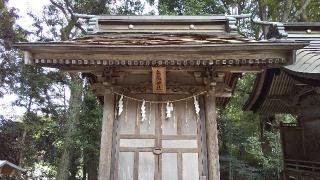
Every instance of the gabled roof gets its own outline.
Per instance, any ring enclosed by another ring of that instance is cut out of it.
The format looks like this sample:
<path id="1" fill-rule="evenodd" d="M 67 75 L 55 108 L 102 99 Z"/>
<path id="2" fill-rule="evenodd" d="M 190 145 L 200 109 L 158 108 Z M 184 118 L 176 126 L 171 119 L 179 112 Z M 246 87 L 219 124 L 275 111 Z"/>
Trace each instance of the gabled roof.
<path id="1" fill-rule="evenodd" d="M 105 16 L 77 15 L 77 17 L 89 18 L 88 35 L 68 41 L 23 43 L 16 44 L 17 47 L 25 52 L 25 63 L 48 67 L 54 67 L 69 71 L 85 72 L 89 74 L 93 74 L 97 72 L 102 73 L 108 68 L 115 70 L 124 69 L 143 69 L 147 72 L 154 66 L 164 66 L 175 69 L 193 69 L 193 71 L 198 71 L 203 72 L 207 69 L 226 72 L 226 78 L 225 83 L 233 89 L 235 84 L 238 73 L 250 71 L 259 71 L 263 69 L 279 67 L 290 64 L 292 64 L 294 50 L 300 49 L 306 45 L 305 43 L 282 39 L 273 39 L 260 41 L 256 41 L 244 37 L 237 33 L 236 18 L 224 15 L 202 16 Z M 224 97 L 218 97 L 218 105 L 225 105 L 227 98 Z M 103 73 L 99 81 L 105 77 Z"/>
<path id="2" fill-rule="evenodd" d="M 298 110 L 302 108 L 301 102 L 304 98 L 306 100 L 307 96 L 313 94 L 317 94 L 320 83 L 320 23 L 288 23 L 283 26 L 285 31 L 281 34 L 288 34 L 280 38 L 287 39 L 293 39 L 297 41 L 307 42 L 310 44 L 302 49 L 296 51 L 293 64 L 277 69 L 270 69 L 260 74 L 256 79 L 255 86 L 253 91 L 244 108 L 246 110 L 251 110 L 266 113 L 284 113 L 299 114 Z M 275 38 L 275 35 L 280 35 L 274 31 L 270 31 L 269 38 Z M 314 108 L 320 104 L 316 103 Z M 274 27 L 272 28 L 277 28 L 282 26 Z"/>
<path id="3" fill-rule="evenodd" d="M 301 50 L 297 50 L 296 55 L 295 57 L 296 61 L 295 63 L 291 65 L 285 66 L 284 71 L 285 69 L 288 73 L 307 78 L 316 79 L 320 79 L 320 41 L 311 41 L 309 46 L 305 47 Z"/>
<path id="4" fill-rule="evenodd" d="M 206 66 L 221 65 L 252 66 L 277 67 L 293 63 L 290 55 L 294 49 L 298 49 L 304 46 L 304 43 L 299 43 L 289 40 L 279 40 L 257 41 L 243 37 L 237 33 L 236 18 L 224 15 L 202 16 L 106 16 L 76 15 L 82 17 L 89 18 L 88 35 L 70 41 L 48 42 L 20 43 L 15 45 L 20 49 L 26 52 L 25 59 L 27 64 L 37 64 L 41 66 L 57 67 L 73 65 L 73 66 L 106 65 L 104 66 L 112 65 L 129 66 L 138 64 L 143 66 L 158 65 L 174 65 L 178 66 L 182 64 L 190 66 Z"/>

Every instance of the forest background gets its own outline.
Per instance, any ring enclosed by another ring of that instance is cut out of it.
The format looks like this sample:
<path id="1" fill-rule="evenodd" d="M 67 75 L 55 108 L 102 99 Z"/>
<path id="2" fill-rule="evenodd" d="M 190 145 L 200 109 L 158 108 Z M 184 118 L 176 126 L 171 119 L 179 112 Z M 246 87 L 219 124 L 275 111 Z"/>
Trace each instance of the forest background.
<path id="1" fill-rule="evenodd" d="M 74 13 L 87 14 L 138 15 L 177 15 L 250 14 L 251 18 L 237 20 L 238 29 L 239 33 L 247 37 L 259 40 L 264 39 L 268 29 L 254 23 L 249 19 L 265 21 L 292 22 L 305 21 L 320 21 L 320 0 L 146 0 L 50 0 L 49 4 L 44 7 L 41 14 L 28 13 L 32 20 L 32 30 L 22 28 L 16 22 L 21 18 L 17 9 L 8 6 L 8 0 L 0 0 L 0 97 L 2 101 L 11 94 L 17 97 L 15 101 L 6 105 L 15 108 L 24 109 L 22 115 L 0 115 L 0 159 L 9 161 L 19 165 L 27 170 L 27 177 L 50 179 L 54 178 L 64 180 L 86 179 L 93 180 L 97 179 L 97 174 L 100 140 L 102 112 L 100 103 L 90 89 L 87 79 L 83 77 L 78 73 L 68 73 L 53 69 L 27 66 L 23 64 L 21 52 L 13 48 L 14 42 L 37 41 L 55 41 L 72 39 L 86 34 L 86 21 L 76 17 Z M 247 73 L 242 75 L 238 82 L 232 98 L 226 108 L 219 109 L 218 118 L 220 158 L 222 179 L 269 179 L 280 179 L 282 161 L 278 127 L 281 122 L 295 122 L 295 117 L 288 115 L 269 115 L 243 111 L 242 108 L 252 89 L 256 74 Z"/>

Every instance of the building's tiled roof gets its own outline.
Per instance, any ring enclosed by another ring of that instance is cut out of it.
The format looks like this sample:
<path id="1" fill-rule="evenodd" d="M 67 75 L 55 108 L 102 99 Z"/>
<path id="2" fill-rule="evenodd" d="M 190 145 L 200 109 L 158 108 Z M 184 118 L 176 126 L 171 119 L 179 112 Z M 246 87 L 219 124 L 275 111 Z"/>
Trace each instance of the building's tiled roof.
<path id="1" fill-rule="evenodd" d="M 206 44 L 229 44 L 236 43 L 254 42 L 256 41 L 234 35 L 222 34 L 183 34 L 175 33 L 169 34 L 149 33 L 141 34 L 115 33 L 107 34 L 89 35 L 84 37 L 75 39 L 69 43 L 84 44 L 88 44 L 94 45 L 92 44 L 107 45 L 146 45 L 144 46 L 153 45 L 183 45 Z"/>
<path id="2" fill-rule="evenodd" d="M 284 67 L 287 69 L 293 72 L 298 73 L 310 74 L 311 75 L 316 75 L 316 74 L 320 75 L 320 41 L 312 41 L 309 46 L 306 47 L 300 50 L 297 50 L 296 57 L 296 61 L 294 64 Z"/>
<path id="3" fill-rule="evenodd" d="M 320 85 L 320 23 L 314 22 L 300 22 L 296 23 L 270 23 L 270 30 L 268 36 L 271 39 L 280 39 L 293 40 L 297 42 L 304 42 L 309 43 L 309 45 L 297 51 L 294 55 L 294 64 L 277 69 L 270 69 L 257 76 L 255 87 L 251 95 L 244 108 L 246 110 L 251 110 L 266 113 L 285 113 L 298 114 L 297 107 L 304 108 L 307 107 L 302 107 L 301 102 L 306 100 L 311 93 L 313 98 L 315 98 L 314 94 L 318 94 L 317 92 Z M 309 100 L 310 103 L 313 103 Z"/>

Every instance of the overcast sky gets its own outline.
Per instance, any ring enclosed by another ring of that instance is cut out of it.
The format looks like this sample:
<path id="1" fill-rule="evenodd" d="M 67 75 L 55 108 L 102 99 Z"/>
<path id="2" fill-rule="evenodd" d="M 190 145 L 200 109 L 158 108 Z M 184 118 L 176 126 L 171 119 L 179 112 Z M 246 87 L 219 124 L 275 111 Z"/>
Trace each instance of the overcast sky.
<path id="1" fill-rule="evenodd" d="M 17 22 L 19 25 L 26 29 L 30 28 L 32 24 L 32 20 L 27 14 L 28 12 L 32 12 L 32 13 L 37 15 L 41 15 L 43 8 L 43 6 L 48 4 L 50 0 L 9 0 L 8 5 L 17 9 L 18 10 L 18 14 L 20 17 Z M 3 97 L 5 98 L 0 99 L 0 115 L 2 115 L 8 117 L 18 116 L 22 115 L 25 111 L 25 109 L 24 108 L 14 107 L 11 105 L 18 97 L 15 95 L 11 94 L 7 94 Z"/>
<path id="2" fill-rule="evenodd" d="M 8 5 L 9 7 L 13 7 L 17 9 L 17 12 L 20 17 L 17 21 L 17 25 L 18 24 L 23 28 L 29 30 L 31 30 L 33 21 L 31 17 L 27 16 L 30 11 L 33 15 L 41 16 L 43 11 L 44 6 L 50 4 L 50 0 L 9 0 Z M 13 115 L 18 116 L 22 115 L 25 111 L 24 108 L 14 107 L 10 104 L 19 98 L 15 95 L 6 94 L 4 98 L 0 99 L 0 115 L 3 115 L 7 117 Z M 146 0 L 142 0 L 145 4 L 145 8 L 144 13 L 149 13 L 152 9 L 156 9 L 156 7 L 150 7 L 148 3 L 146 3 Z M 157 4 L 158 0 L 156 0 L 154 4 Z M 118 1 L 116 2 L 120 2 L 122 1 Z"/>
<path id="3" fill-rule="evenodd" d="M 32 19 L 26 14 L 29 12 L 31 12 L 36 15 L 41 15 L 44 6 L 50 4 L 50 1 L 48 0 L 9 0 L 9 4 L 8 2 L 9 7 L 14 7 L 18 9 L 19 10 L 18 13 L 20 15 L 20 19 L 18 19 L 17 23 L 21 26 L 25 28 L 31 27 L 32 23 Z M 146 4 L 146 0 L 140 0 L 145 3 L 145 8 L 143 13 L 145 14 L 151 11 L 151 10 L 155 10 L 155 12 L 157 12 L 156 7 L 151 7 L 147 2 Z M 156 5 L 158 1 L 158 0 L 156 0 L 155 3 Z M 118 0 L 117 2 L 121 2 L 122 1 Z"/>
<path id="4" fill-rule="evenodd" d="M 17 22 L 18 24 L 24 28 L 28 28 L 31 27 L 32 23 L 32 19 L 26 14 L 29 12 L 31 12 L 36 15 L 41 15 L 42 11 L 44 6 L 49 4 L 49 0 L 9 0 L 9 4 L 8 2 L 9 7 L 13 7 L 17 9 L 18 9 L 18 13 L 20 17 Z"/>

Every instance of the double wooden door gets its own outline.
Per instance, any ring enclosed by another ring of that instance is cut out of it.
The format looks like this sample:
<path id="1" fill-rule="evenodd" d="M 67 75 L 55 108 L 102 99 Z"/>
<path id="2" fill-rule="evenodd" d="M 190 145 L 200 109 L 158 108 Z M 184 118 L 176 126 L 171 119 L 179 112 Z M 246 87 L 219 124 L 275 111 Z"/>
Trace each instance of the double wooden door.
<path id="1" fill-rule="evenodd" d="M 124 102 L 124 109 L 117 121 L 117 140 L 116 144 L 115 163 L 114 179 L 123 180 L 198 180 L 203 175 L 205 166 L 203 143 L 201 133 L 201 118 L 195 114 L 193 99 L 173 103 L 173 110 L 170 118 L 166 118 L 166 104 L 145 103 L 146 119 L 142 122 L 141 107 L 142 103 L 137 101 L 125 99 Z M 155 96 L 143 97 L 149 99 L 156 98 Z"/>

